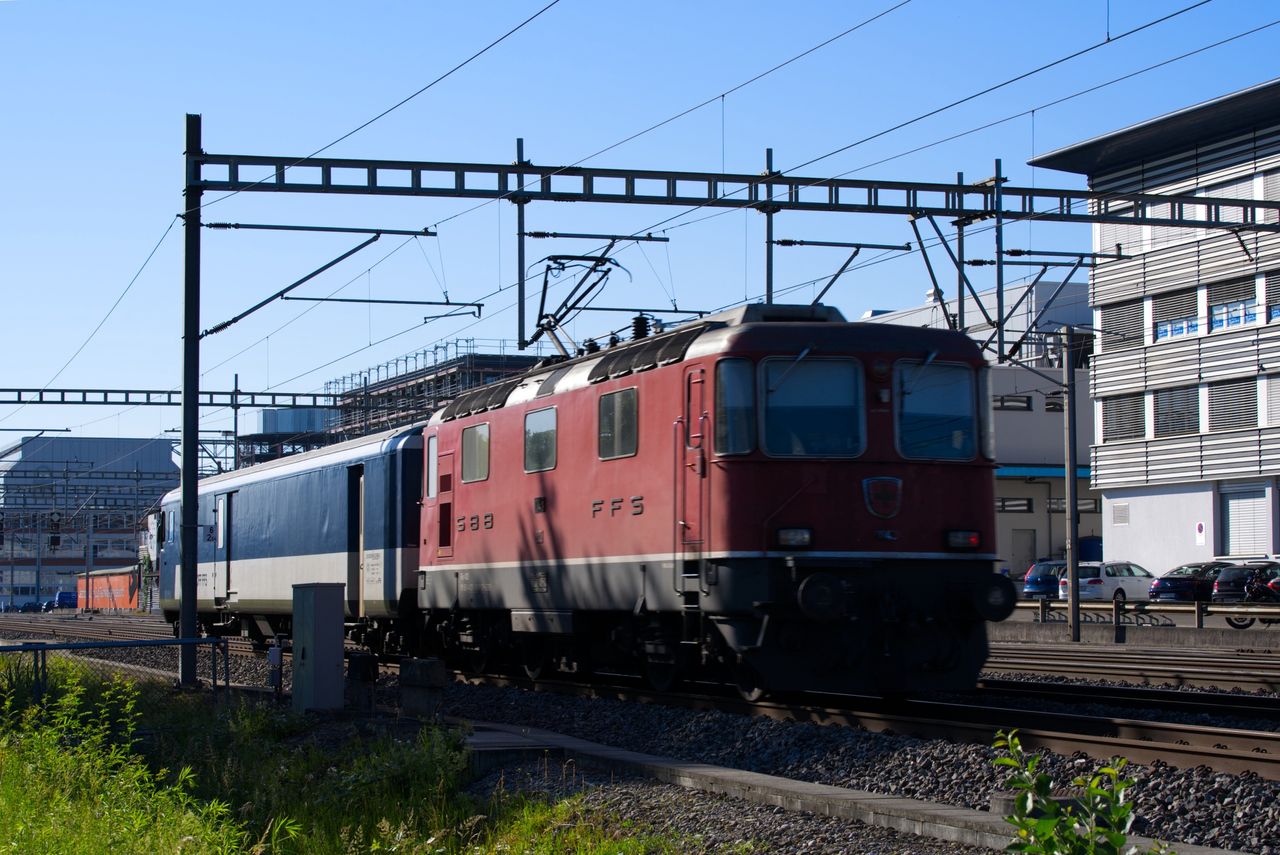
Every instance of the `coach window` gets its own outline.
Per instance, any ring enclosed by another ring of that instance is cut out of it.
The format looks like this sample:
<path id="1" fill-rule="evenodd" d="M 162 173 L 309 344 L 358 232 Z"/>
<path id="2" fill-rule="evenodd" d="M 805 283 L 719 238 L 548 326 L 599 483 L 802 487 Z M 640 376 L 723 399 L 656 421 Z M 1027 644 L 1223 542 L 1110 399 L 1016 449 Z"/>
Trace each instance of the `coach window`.
<path id="1" fill-rule="evenodd" d="M 864 449 L 862 375 L 859 363 L 851 359 L 827 359 L 811 357 L 806 350 L 795 357 L 767 359 L 762 363 L 764 450 L 772 456 L 857 456 Z"/>
<path id="2" fill-rule="evenodd" d="M 637 392 L 634 387 L 601 396 L 599 400 L 598 441 L 598 457 L 603 460 L 632 456 L 636 454 L 638 437 L 637 418 Z"/>
<path id="3" fill-rule="evenodd" d="M 716 376 L 714 438 L 716 454 L 736 454 L 749 453 L 755 447 L 754 366 L 748 359 L 723 359 L 716 364 Z"/>
<path id="4" fill-rule="evenodd" d="M 438 435 L 433 434 L 427 438 L 426 461 L 425 497 L 429 499 L 436 499 L 438 488 L 438 460 L 437 456 L 438 442 Z"/>
<path id="5" fill-rule="evenodd" d="M 927 359 L 923 361 L 899 361 L 895 368 L 895 391 L 897 416 L 898 448 L 904 458 L 969 460 L 975 456 L 977 431 L 976 400 L 973 369 L 966 365 L 940 364 Z"/>
<path id="6" fill-rule="evenodd" d="M 529 412 L 525 417 L 524 442 L 524 471 L 528 473 L 552 470 L 556 465 L 556 446 L 557 420 L 555 407 Z"/>
<path id="7" fill-rule="evenodd" d="M 489 424 L 486 423 L 463 429 L 462 434 L 462 482 L 469 483 L 487 480 L 489 476 Z"/>

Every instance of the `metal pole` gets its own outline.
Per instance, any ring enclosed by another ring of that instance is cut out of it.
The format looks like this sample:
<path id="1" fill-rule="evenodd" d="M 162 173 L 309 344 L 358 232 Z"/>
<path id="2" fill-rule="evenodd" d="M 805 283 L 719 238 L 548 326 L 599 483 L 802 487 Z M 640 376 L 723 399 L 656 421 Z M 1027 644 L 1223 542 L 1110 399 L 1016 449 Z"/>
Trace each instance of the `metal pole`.
<path id="1" fill-rule="evenodd" d="M 198 158 L 202 153 L 200 114 L 186 114 L 186 182 L 184 192 L 184 234 L 185 238 L 181 467 L 181 545 L 179 634 L 181 638 L 195 638 L 197 634 L 197 576 L 198 522 L 199 386 L 201 191 Z M 182 645 L 179 658 L 179 683 L 186 688 L 198 685 L 196 649 L 191 645 Z"/>
<path id="2" fill-rule="evenodd" d="M 88 611 L 91 592 L 91 574 L 94 567 L 94 535 L 95 531 L 94 520 L 94 514 L 92 510 L 88 510 L 86 547 L 85 584 L 85 593 L 84 602 L 80 606 L 81 611 Z"/>
<path id="3" fill-rule="evenodd" d="M 998 363 L 1003 363 L 1006 357 L 1005 350 L 1004 329 L 1006 320 L 1004 314 L 1003 218 L 1001 213 L 1002 209 L 1002 160 L 996 158 L 993 196 L 995 215 L 996 285 L 996 299 L 997 303 L 996 322 Z"/>
<path id="4" fill-rule="evenodd" d="M 766 200 L 765 214 L 766 218 L 766 231 L 765 246 L 766 250 L 765 269 L 765 304 L 773 304 L 773 250 L 774 246 L 773 229 L 773 212 L 771 200 Z M 766 148 L 766 175 L 770 177 L 773 173 L 773 148 Z M 771 195 L 770 185 L 765 183 L 766 194 Z"/>
<path id="5" fill-rule="evenodd" d="M 1078 536 L 1076 435 L 1074 395 L 1075 391 L 1074 370 L 1071 357 L 1074 346 L 1074 327 L 1067 325 L 1063 355 L 1064 415 L 1066 452 L 1065 459 L 1065 499 L 1067 516 L 1065 554 L 1068 573 L 1069 621 L 1071 641 L 1080 642 L 1079 603 L 1079 573 L 1077 541 Z"/>
<path id="6" fill-rule="evenodd" d="M 35 577 L 35 599 L 38 605 L 41 603 L 41 583 L 42 569 L 43 535 L 41 523 L 44 516 L 44 511 L 37 511 L 36 516 L 36 554 Z"/>
<path id="7" fill-rule="evenodd" d="M 957 315 L 956 328 L 961 331 L 966 330 L 965 319 L 965 280 L 963 269 L 965 255 L 964 248 L 964 233 L 965 225 L 963 220 L 958 220 L 956 224 L 957 232 L 956 246 L 957 266 Z M 963 172 L 957 172 L 957 184 L 962 192 L 964 179 Z M 958 207 L 963 207 L 963 194 L 957 199 Z"/>
<path id="8" fill-rule="evenodd" d="M 234 376 L 233 387 L 231 399 L 231 405 L 233 412 L 233 434 L 232 457 L 232 470 L 238 470 L 239 466 L 238 439 L 238 412 L 239 408 L 238 399 L 238 372 Z"/>
<path id="9" fill-rule="evenodd" d="M 517 338 L 519 349 L 524 350 L 528 343 L 525 333 L 526 328 L 525 307 L 525 277 L 526 273 L 525 236 L 525 206 L 527 202 L 523 197 L 521 185 L 512 190 L 514 194 L 512 201 L 517 205 L 517 281 L 518 285 L 517 306 L 518 323 Z M 516 160 L 518 166 L 524 164 L 523 137 L 516 140 Z M 518 185 L 522 184 L 522 175 L 517 172 L 515 179 Z"/>

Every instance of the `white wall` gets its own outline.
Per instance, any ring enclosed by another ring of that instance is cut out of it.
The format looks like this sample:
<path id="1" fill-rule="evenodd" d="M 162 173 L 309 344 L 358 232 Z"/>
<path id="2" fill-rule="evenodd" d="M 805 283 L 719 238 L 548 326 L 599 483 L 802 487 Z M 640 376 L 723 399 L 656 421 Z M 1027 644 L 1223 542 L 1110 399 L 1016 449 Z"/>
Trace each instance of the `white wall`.
<path id="1" fill-rule="evenodd" d="M 1102 529 L 1104 556 L 1105 560 L 1130 560 L 1159 575 L 1183 563 L 1212 560 L 1216 552 L 1216 495 L 1214 483 L 1201 483 L 1109 490 L 1103 500 Z M 1128 504 L 1129 525 L 1114 525 L 1116 504 Z M 1199 523 L 1204 525 L 1203 542 L 1196 536 Z"/>

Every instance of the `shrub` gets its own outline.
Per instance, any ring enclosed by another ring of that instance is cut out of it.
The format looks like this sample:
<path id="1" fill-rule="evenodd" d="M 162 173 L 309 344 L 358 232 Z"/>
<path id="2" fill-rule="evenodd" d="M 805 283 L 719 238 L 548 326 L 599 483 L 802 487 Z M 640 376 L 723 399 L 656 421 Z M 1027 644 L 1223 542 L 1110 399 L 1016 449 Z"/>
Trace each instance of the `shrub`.
<path id="1" fill-rule="evenodd" d="M 994 747 L 1008 752 L 993 761 L 996 766 L 1013 769 L 1006 786 L 1016 791 L 1014 814 L 1005 820 L 1016 828 L 1016 837 L 1006 850 L 1040 855 L 1123 855 L 1136 850 L 1127 847 L 1127 835 L 1134 819 L 1132 803 L 1125 800 L 1125 794 L 1135 781 L 1121 776 L 1127 761 L 1117 757 L 1090 777 L 1078 776 L 1070 783 L 1076 791 L 1066 804 L 1052 796 L 1053 780 L 1046 774 L 1038 771 L 1041 758 L 1038 754 L 1026 755 L 1015 730 L 998 732 Z M 1157 842 L 1149 851 L 1153 853 L 1171 853 L 1164 844 Z"/>

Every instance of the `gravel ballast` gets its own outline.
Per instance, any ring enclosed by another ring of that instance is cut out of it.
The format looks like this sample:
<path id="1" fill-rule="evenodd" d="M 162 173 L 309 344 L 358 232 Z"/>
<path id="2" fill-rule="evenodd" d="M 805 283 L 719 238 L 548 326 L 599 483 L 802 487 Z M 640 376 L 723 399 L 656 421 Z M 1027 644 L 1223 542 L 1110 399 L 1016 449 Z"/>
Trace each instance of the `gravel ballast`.
<path id="1" fill-rule="evenodd" d="M 992 794 L 1002 790 L 1006 774 L 991 765 L 996 753 L 990 747 L 737 715 L 559 695 L 528 690 L 454 684 L 446 688 L 443 713 L 458 717 L 540 728 L 634 751 L 764 773 L 806 781 L 987 811 Z M 1185 843 L 1270 855 L 1280 855 L 1280 783 L 1253 776 L 1218 773 L 1205 768 L 1179 769 L 1157 763 L 1127 766 L 1126 773 L 1138 780 L 1131 792 L 1138 818 L 1133 832 L 1174 844 Z M 1088 757 L 1046 754 L 1041 766 L 1060 786 L 1102 765 Z M 618 805 L 643 806 L 648 800 L 633 794 L 640 789 L 654 797 L 653 828 L 675 821 L 656 808 L 668 801 L 664 783 L 628 781 L 629 791 L 617 790 Z M 842 843 L 846 851 L 960 851 L 964 848 L 933 841 L 922 844 L 939 848 L 905 848 L 905 843 L 874 843 L 874 836 L 888 833 L 853 822 L 870 834 L 865 847 Z M 109 651 L 103 658 L 173 669 L 174 650 Z M 231 682 L 262 686 L 267 684 L 263 660 L 232 658 Z M 742 822 L 771 809 L 675 789 L 682 799 L 717 799 L 728 817 L 741 810 Z M 775 851 L 843 851 L 800 848 L 807 832 L 797 832 Z M 591 794 L 593 800 L 608 799 L 616 784 Z M 813 823 L 849 823 L 824 817 L 811 817 Z M 794 821 L 818 835 L 818 828 Z"/>

